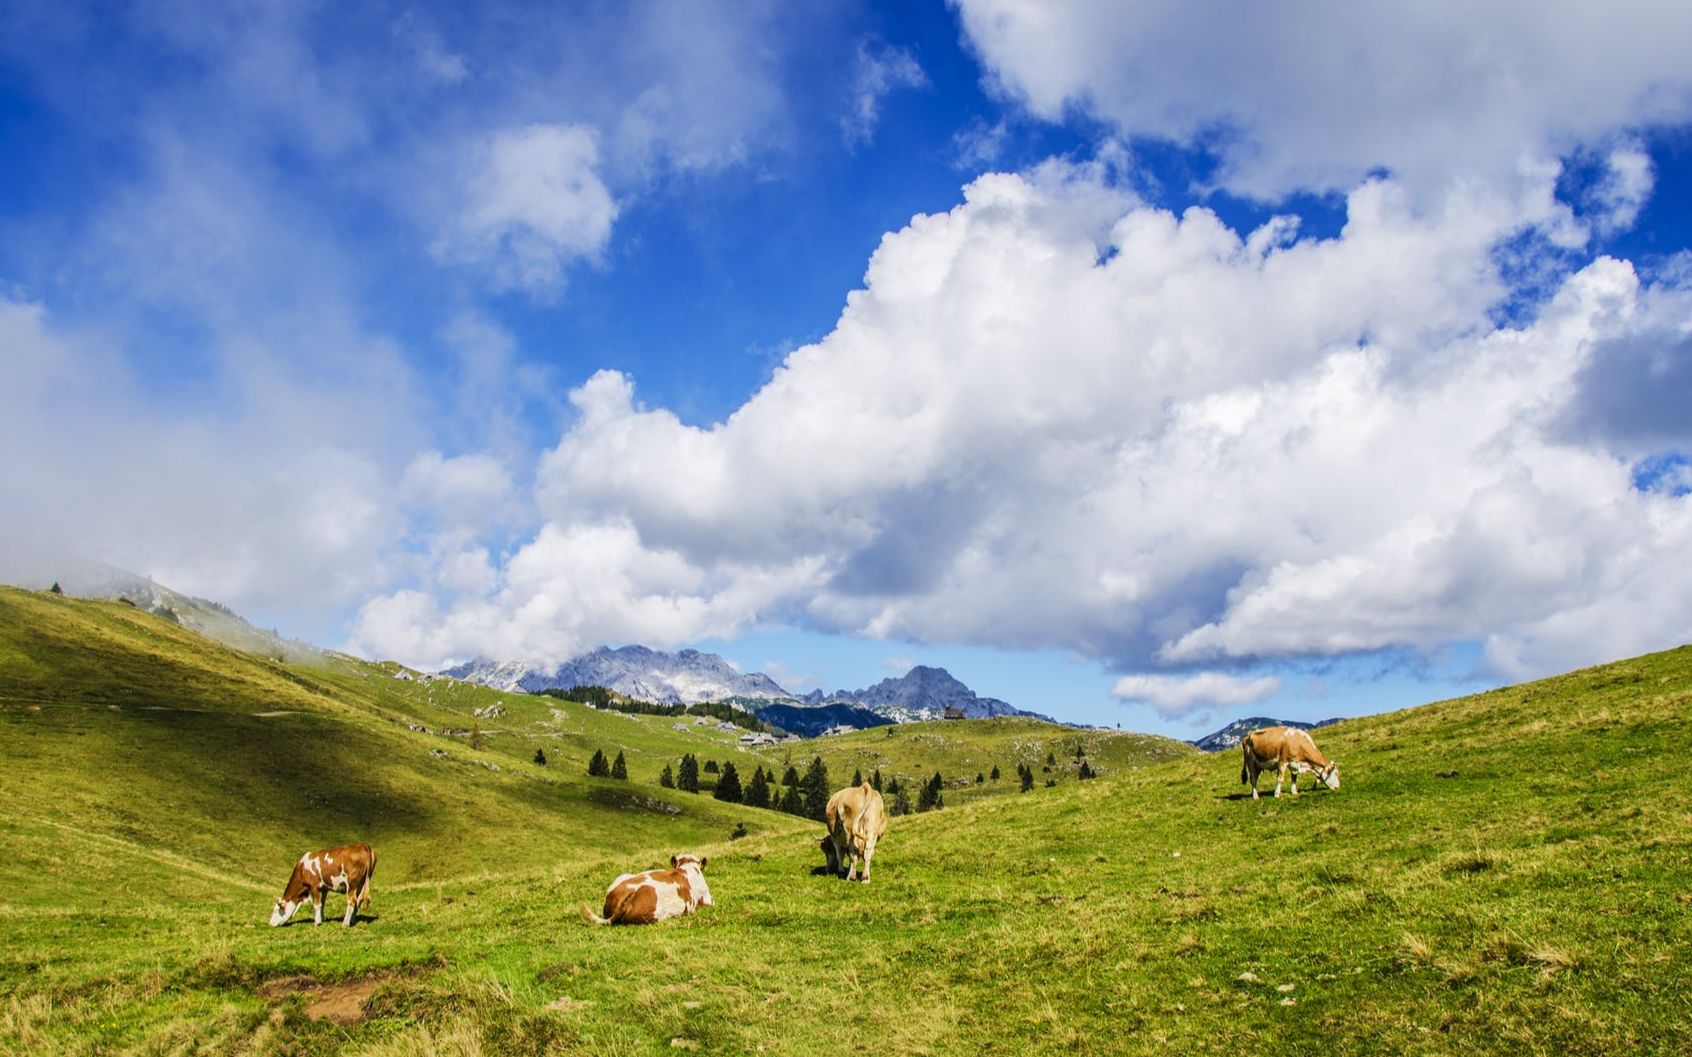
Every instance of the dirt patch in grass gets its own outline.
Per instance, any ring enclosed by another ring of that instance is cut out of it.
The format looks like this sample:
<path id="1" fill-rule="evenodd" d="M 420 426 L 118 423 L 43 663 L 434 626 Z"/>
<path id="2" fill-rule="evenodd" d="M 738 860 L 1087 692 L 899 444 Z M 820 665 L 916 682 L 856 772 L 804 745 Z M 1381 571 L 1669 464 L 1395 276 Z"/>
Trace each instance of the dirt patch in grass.
<path id="1" fill-rule="evenodd" d="M 260 997 L 269 1000 L 281 1000 L 297 994 L 304 996 L 303 1013 L 313 1021 L 325 1020 L 337 1025 L 358 1024 L 367 1018 L 365 1002 L 381 984 L 398 977 L 416 975 L 412 971 L 385 970 L 344 981 L 325 983 L 310 975 L 288 976 L 267 981 L 257 990 Z"/>

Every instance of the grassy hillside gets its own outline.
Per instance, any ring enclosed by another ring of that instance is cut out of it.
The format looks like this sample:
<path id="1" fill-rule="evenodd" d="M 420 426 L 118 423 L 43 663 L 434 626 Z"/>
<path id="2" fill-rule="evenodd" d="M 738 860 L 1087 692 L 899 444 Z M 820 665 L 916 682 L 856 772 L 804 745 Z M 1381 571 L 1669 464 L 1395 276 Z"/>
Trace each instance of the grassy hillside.
<path id="1" fill-rule="evenodd" d="M 306 848 L 364 838 L 379 847 L 383 877 L 419 881 L 610 855 L 662 843 L 720 840 L 742 821 L 752 831 L 793 828 L 797 820 L 659 788 L 655 778 L 665 761 L 685 750 L 732 752 L 732 736 L 701 730 L 683 735 L 655 717 L 633 717 L 447 681 L 396 678 L 400 668 L 336 658 L 311 666 L 285 665 L 217 645 L 160 617 L 123 605 L 0 589 L 0 735 L 9 780 L 0 781 L 0 815 L 10 820 L 0 851 L 0 899 L 59 887 L 59 880 L 38 870 L 40 836 L 55 834 L 53 843 L 157 865 L 192 858 L 235 883 L 268 890 Z M 625 753 L 633 782 L 590 780 L 584 774 L 594 749 Z M 204 884 L 165 868 L 160 879 L 172 895 L 188 896 Z M 492 705 L 504 710 L 496 719 L 478 719 L 472 712 Z M 548 766 L 532 763 L 537 747 L 544 750 Z"/>
<path id="2" fill-rule="evenodd" d="M 842 1047 L 889 1053 L 1688 1053 L 1692 1040 L 1692 823 L 1678 751 L 1692 710 L 1692 647 L 1502 691 L 1324 728 L 1317 741 L 1340 762 L 1344 788 L 1275 801 L 1242 799 L 1235 753 L 1104 767 L 1105 776 L 897 820 L 866 887 L 817 876 L 816 826 L 689 799 L 675 819 L 603 807 L 591 795 L 606 783 L 518 776 L 537 742 L 572 754 L 621 727 L 629 743 L 668 753 L 690 738 L 653 724 L 479 690 L 417 684 L 345 662 L 313 674 L 217 655 L 120 609 L 0 593 L 0 1053 L 477 1055 L 719 1053 L 813 1054 Z M 382 832 L 372 920 L 356 928 L 262 927 L 281 852 L 359 810 Z M 706 851 L 716 908 L 649 929 L 591 929 L 574 916 L 620 869 L 646 866 L 683 847 Z M 276 806 L 248 801 L 329 742 L 376 775 L 349 800 L 327 790 Z M 172 739 L 226 747 L 251 784 L 189 793 L 175 777 L 197 764 Z M 483 754 L 395 719 L 463 725 L 472 699 L 512 707 Z M 32 629 L 75 617 L 97 657 L 74 662 Z M 110 644 L 157 631 L 145 663 Z M 754 835 L 730 844 L 719 834 L 743 816 Z M 176 690 L 119 690 L 153 673 Z M 184 699 L 205 712 L 148 712 Z M 285 740 L 242 747 L 276 728 Z M 445 743 L 450 765 L 427 755 Z"/>
<path id="3" fill-rule="evenodd" d="M 885 781 L 896 777 L 916 794 L 916 785 L 938 771 L 942 776 L 946 805 L 957 806 L 987 796 L 1018 792 L 1017 765 L 1024 762 L 1034 768 L 1039 789 L 1050 779 L 1061 784 L 1076 780 L 1079 747 L 1090 767 L 1102 774 L 1130 772 L 1198 752 L 1187 743 L 1153 735 L 1097 729 L 1070 728 L 1024 717 L 1001 717 L 992 719 L 925 722 L 875 728 L 810 740 L 800 745 L 766 747 L 756 751 L 780 772 L 791 760 L 802 771 L 812 756 L 822 756 L 836 785 L 845 785 L 857 771 L 867 778 L 879 769 Z M 996 783 L 989 778 L 996 765 L 1002 774 Z M 1056 761 L 1047 772 L 1048 756 Z M 978 773 L 988 780 L 976 783 Z"/>

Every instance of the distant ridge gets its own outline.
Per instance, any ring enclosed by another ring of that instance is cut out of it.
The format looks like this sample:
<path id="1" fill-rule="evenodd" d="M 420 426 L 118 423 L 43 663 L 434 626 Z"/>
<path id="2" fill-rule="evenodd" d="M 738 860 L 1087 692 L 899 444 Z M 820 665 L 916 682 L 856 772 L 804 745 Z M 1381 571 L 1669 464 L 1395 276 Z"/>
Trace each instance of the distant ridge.
<path id="1" fill-rule="evenodd" d="M 761 672 L 742 673 L 721 656 L 691 649 L 669 652 L 631 644 L 619 648 L 601 647 L 574 659 L 552 665 L 480 660 L 445 669 L 445 675 L 510 691 L 535 692 L 586 685 L 602 686 L 634 699 L 661 704 L 730 703 L 787 730 L 801 733 L 841 725 L 863 727 L 940 719 L 952 706 L 961 710 L 967 719 L 1014 715 L 1056 722 L 1041 714 L 1021 709 L 1001 700 L 980 696 L 942 668 L 918 665 L 901 677 L 885 679 L 866 689 L 795 695 Z M 825 707 L 831 709 L 829 722 L 802 714 Z M 784 719 L 774 719 L 763 714 L 777 704 Z"/>
<path id="2" fill-rule="evenodd" d="M 446 675 L 510 691 L 534 693 L 549 689 L 567 689 L 584 685 L 603 686 L 631 698 L 659 704 L 695 704 L 737 698 L 760 700 L 793 700 L 793 696 L 763 673 L 743 674 L 718 655 L 687 649 L 672 653 L 635 645 L 614 648 L 603 646 L 577 658 L 550 666 L 511 662 L 474 661 L 444 670 Z"/>
<path id="3" fill-rule="evenodd" d="M 857 705 L 897 722 L 909 722 L 941 718 L 949 706 L 960 708 L 966 718 L 987 718 L 1010 715 L 1028 716 L 1054 722 L 1050 717 L 1017 708 L 1001 700 L 981 697 L 943 668 L 917 665 L 902 677 L 885 679 L 871 687 L 854 691 L 841 690 L 827 695 L 817 690 L 803 698 L 806 705 L 843 704 Z"/>
<path id="4" fill-rule="evenodd" d="M 1261 717 L 1250 717 L 1237 720 L 1212 733 L 1190 742 L 1204 752 L 1217 752 L 1236 747 L 1247 733 L 1260 728 L 1274 726 L 1287 726 L 1307 730 L 1316 729 L 1338 722 L 1338 717 L 1314 722 L 1308 722 Z"/>
<path id="5" fill-rule="evenodd" d="M 7 581 L 27 590 L 43 590 L 56 583 L 66 596 L 107 601 L 123 601 L 174 622 L 226 646 L 265 657 L 303 663 L 322 662 L 328 651 L 253 625 L 223 604 L 176 591 L 141 575 L 101 563 L 55 555 L 32 555 L 15 559 L 0 571 Z"/>

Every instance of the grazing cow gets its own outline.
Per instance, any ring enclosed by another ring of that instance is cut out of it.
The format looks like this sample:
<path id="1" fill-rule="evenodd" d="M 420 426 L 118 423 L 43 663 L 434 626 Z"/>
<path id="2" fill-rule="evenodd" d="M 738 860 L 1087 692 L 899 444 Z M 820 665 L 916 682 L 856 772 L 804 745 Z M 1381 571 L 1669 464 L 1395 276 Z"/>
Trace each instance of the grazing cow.
<path id="1" fill-rule="evenodd" d="M 343 924 L 351 927 L 359 908 L 369 900 L 369 888 L 376 864 L 376 854 L 369 844 L 360 843 L 307 853 L 296 863 L 283 895 L 275 901 L 269 923 L 273 927 L 283 925 L 308 901 L 313 905 L 315 925 L 322 925 L 324 899 L 328 891 L 346 892 L 347 900 Z"/>
<path id="2" fill-rule="evenodd" d="M 1274 796 L 1278 797 L 1290 770 L 1292 774 L 1291 792 L 1297 794 L 1297 777 L 1300 772 L 1312 772 L 1331 789 L 1340 789 L 1340 781 L 1336 765 L 1323 755 L 1307 732 L 1295 727 L 1278 726 L 1253 730 L 1241 740 L 1243 761 L 1240 781 L 1251 785 L 1253 799 L 1258 799 L 1257 783 L 1260 772 L 1274 766 L 1278 774 Z"/>
<path id="3" fill-rule="evenodd" d="M 619 924 L 650 924 L 687 913 L 699 906 L 714 906 L 714 901 L 702 872 L 708 859 L 688 854 L 672 856 L 670 869 L 620 875 L 607 890 L 602 916 L 594 914 L 588 904 L 583 903 L 578 907 L 585 921 L 596 925 Z"/>
<path id="4" fill-rule="evenodd" d="M 863 867 L 862 882 L 869 883 L 871 863 L 876 843 L 887 832 L 889 821 L 882 795 L 866 782 L 860 786 L 845 788 L 835 793 L 827 803 L 825 814 L 828 833 L 821 841 L 821 847 L 827 856 L 830 873 L 845 874 L 846 880 L 855 880 L 859 860 Z"/>

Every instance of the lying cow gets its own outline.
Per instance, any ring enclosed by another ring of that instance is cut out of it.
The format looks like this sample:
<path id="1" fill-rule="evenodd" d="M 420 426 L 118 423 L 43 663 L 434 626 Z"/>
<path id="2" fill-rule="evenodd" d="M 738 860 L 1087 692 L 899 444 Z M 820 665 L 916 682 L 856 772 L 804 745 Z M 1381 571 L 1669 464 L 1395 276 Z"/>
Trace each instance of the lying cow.
<path id="1" fill-rule="evenodd" d="M 1313 772 L 1329 788 L 1335 790 L 1341 788 L 1337 765 L 1323 755 L 1307 732 L 1296 727 L 1276 726 L 1251 731 L 1241 741 L 1243 760 L 1240 781 L 1251 785 L 1253 799 L 1258 799 L 1257 783 L 1260 772 L 1274 766 L 1278 775 L 1274 796 L 1278 797 L 1290 770 L 1292 775 L 1291 792 L 1298 794 L 1297 779 L 1299 772 Z"/>
<path id="2" fill-rule="evenodd" d="M 671 869 L 620 875 L 607 890 L 602 916 L 594 914 L 588 904 L 582 903 L 579 908 L 584 920 L 596 925 L 619 924 L 650 924 L 687 913 L 700 906 L 713 906 L 714 902 L 702 872 L 708 859 L 685 854 L 671 857 Z"/>
<path id="3" fill-rule="evenodd" d="M 837 792 L 828 801 L 825 812 L 828 833 L 821 841 L 821 847 L 828 859 L 829 872 L 837 874 L 844 873 L 847 880 L 854 880 L 860 859 L 863 867 L 862 882 L 869 883 L 871 862 L 877 841 L 887 832 L 889 821 L 882 795 L 866 782 L 860 786 L 848 787 Z"/>
<path id="4" fill-rule="evenodd" d="M 353 924 L 359 907 L 369 901 L 369 889 L 377 858 L 370 844 L 360 843 L 320 851 L 308 852 L 296 863 L 283 895 L 275 901 L 269 923 L 273 927 L 283 925 L 308 901 L 313 905 L 315 925 L 322 925 L 324 899 L 328 891 L 346 892 L 347 900 L 343 924 L 349 927 Z"/>

